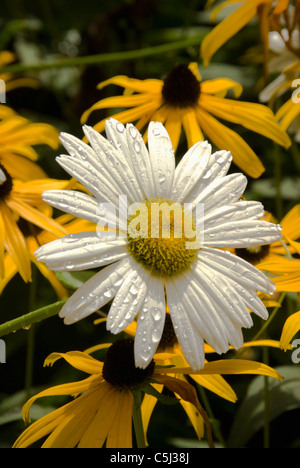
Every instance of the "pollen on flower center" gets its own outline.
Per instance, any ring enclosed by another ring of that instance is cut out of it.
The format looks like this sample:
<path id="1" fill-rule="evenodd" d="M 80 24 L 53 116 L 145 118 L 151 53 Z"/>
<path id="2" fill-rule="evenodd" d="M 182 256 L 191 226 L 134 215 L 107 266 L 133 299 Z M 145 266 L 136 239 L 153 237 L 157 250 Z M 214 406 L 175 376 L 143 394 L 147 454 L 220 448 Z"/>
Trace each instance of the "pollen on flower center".
<path id="1" fill-rule="evenodd" d="M 199 247 L 199 242 L 197 232 L 194 228 L 194 221 L 192 216 L 185 213 L 181 204 L 158 198 L 156 199 L 147 199 L 141 203 L 135 204 L 135 213 L 129 215 L 127 236 L 129 250 L 135 259 L 141 263 L 153 273 L 163 276 L 171 276 L 180 273 L 185 270 L 196 260 Z"/>
<path id="2" fill-rule="evenodd" d="M 200 96 L 201 86 L 200 82 L 188 67 L 187 65 L 179 64 L 172 69 L 164 81 L 164 84 L 162 90 L 162 95 L 165 103 L 175 107 L 184 108 L 196 105 Z"/>
<path id="3" fill-rule="evenodd" d="M 123 339 L 117 341 L 111 345 L 107 352 L 104 362 L 102 373 L 105 380 L 112 385 L 121 388 L 131 388 L 141 384 L 151 377 L 154 371 L 155 365 L 153 359 L 145 369 L 135 367 L 134 352 L 134 339 Z"/>
<path id="4" fill-rule="evenodd" d="M 12 189 L 13 185 L 12 178 L 5 168 L 0 164 L 0 199 L 5 199 L 10 193 Z"/>

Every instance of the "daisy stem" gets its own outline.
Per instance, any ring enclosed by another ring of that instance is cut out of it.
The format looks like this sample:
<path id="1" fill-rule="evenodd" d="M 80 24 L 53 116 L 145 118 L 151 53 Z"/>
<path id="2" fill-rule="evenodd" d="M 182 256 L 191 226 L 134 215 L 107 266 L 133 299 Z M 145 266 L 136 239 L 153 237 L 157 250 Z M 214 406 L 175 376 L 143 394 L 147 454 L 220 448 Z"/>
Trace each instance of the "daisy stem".
<path id="1" fill-rule="evenodd" d="M 32 324 L 28 330 L 27 337 L 27 353 L 26 358 L 25 381 L 25 390 L 28 398 L 30 395 L 30 390 L 32 385 L 33 375 L 34 348 L 35 340 L 35 324 Z M 36 297 L 37 285 L 37 277 L 35 268 L 33 266 L 32 271 L 32 280 L 29 286 L 29 310 L 34 309 Z"/>
<path id="2" fill-rule="evenodd" d="M 282 219 L 283 215 L 283 203 L 281 189 L 282 174 L 281 155 L 281 151 L 278 145 L 274 145 L 274 179 L 276 191 L 276 215 L 278 220 Z"/>
<path id="3" fill-rule="evenodd" d="M 154 55 L 163 54 L 169 51 L 181 49 L 194 45 L 199 45 L 205 36 L 206 32 L 180 40 L 174 41 L 168 43 L 136 50 L 99 54 L 87 56 L 69 58 L 65 59 L 29 64 L 16 64 L 0 68 L 0 73 L 12 73 L 28 71 L 35 71 L 53 68 L 59 68 L 80 66 L 97 64 L 117 61 L 137 59 Z"/>
<path id="4" fill-rule="evenodd" d="M 258 339 L 266 330 L 270 324 L 271 322 L 275 317 L 287 293 L 283 292 L 280 297 L 278 301 L 280 305 L 274 308 L 268 319 L 257 333 L 253 339 L 252 341 L 254 341 Z"/>
<path id="5" fill-rule="evenodd" d="M 137 447 L 140 448 L 146 448 L 146 444 L 145 440 L 144 431 L 141 412 L 142 395 L 141 391 L 133 391 L 134 398 L 133 411 L 133 421 L 135 432 Z"/>
<path id="6" fill-rule="evenodd" d="M 58 314 L 64 304 L 65 304 L 66 300 L 60 301 L 55 303 L 36 310 L 24 315 L 10 321 L 5 322 L 4 324 L 0 325 L 0 337 L 16 331 L 21 329 L 25 329 L 34 323 L 39 322 L 45 319 L 53 316 Z"/>
<path id="7" fill-rule="evenodd" d="M 226 444 L 220 429 L 220 425 L 218 420 L 215 418 L 209 401 L 206 394 L 205 390 L 201 385 L 197 384 L 197 388 L 201 396 L 204 406 L 205 409 L 208 415 L 212 428 L 213 432 L 218 440 L 222 445 L 225 449 L 226 445 Z"/>
<path id="8" fill-rule="evenodd" d="M 270 403 L 269 382 L 269 378 L 266 376 L 264 376 L 264 432 L 264 448 L 269 448 L 270 444 Z M 268 348 L 264 348 L 263 351 L 263 358 L 264 364 L 268 365 L 269 359 L 269 352 Z"/>

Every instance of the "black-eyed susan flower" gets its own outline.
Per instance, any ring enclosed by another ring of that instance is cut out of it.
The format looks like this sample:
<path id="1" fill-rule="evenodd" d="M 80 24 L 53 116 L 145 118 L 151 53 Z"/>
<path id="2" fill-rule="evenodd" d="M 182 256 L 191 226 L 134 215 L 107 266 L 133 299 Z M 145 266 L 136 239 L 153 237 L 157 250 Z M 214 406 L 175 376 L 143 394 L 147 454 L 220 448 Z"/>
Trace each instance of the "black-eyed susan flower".
<path id="1" fill-rule="evenodd" d="M 243 344 L 242 327 L 251 327 L 252 321 L 248 308 L 263 318 L 267 318 L 268 312 L 257 296 L 257 290 L 267 293 L 275 292 L 274 285 L 264 274 L 247 262 L 222 248 L 250 247 L 272 242 L 281 238 L 280 226 L 260 220 L 264 212 L 261 203 L 240 200 L 248 179 L 242 174 L 226 175 L 233 158 L 228 151 L 211 152 L 211 144 L 201 141 L 192 146 L 175 169 L 174 150 L 168 134 L 161 122 L 151 122 L 148 131 L 148 150 L 138 129 L 131 124 L 125 126 L 111 118 L 106 125 L 107 139 L 90 127 L 83 127 L 91 146 L 68 134 L 62 134 L 61 139 L 70 155 L 61 155 L 56 161 L 89 191 L 91 195 L 76 191 L 60 190 L 46 191 L 42 198 L 51 205 L 68 213 L 101 225 L 115 226 L 115 232 L 95 231 L 69 235 L 41 247 L 36 252 L 38 260 L 45 263 L 49 269 L 57 271 L 72 271 L 104 267 L 72 295 L 59 314 L 69 325 L 86 317 L 113 300 L 107 320 L 107 327 L 114 335 L 124 330 L 139 313 L 135 343 L 135 358 L 137 367 L 145 368 L 153 357 L 161 338 L 164 326 L 167 302 L 176 334 L 186 359 L 192 368 L 197 369 L 204 367 L 204 339 L 219 353 L 227 352 L 229 343 L 237 349 Z"/>
<path id="2" fill-rule="evenodd" d="M 44 190 L 52 188 L 64 188 L 69 186 L 72 182 L 50 179 L 43 179 L 24 182 L 14 179 L 2 164 L 0 164 L 0 278 L 2 279 L 11 274 L 11 265 L 8 258 L 4 263 L 5 253 L 7 253 L 25 282 L 31 281 L 31 269 L 30 248 L 26 241 L 27 234 L 30 232 L 30 227 L 34 226 L 52 233 L 58 237 L 64 236 L 68 231 L 53 219 L 46 204 L 42 200 L 41 195 Z M 5 262 L 8 269 L 5 273 Z M 28 241 L 30 244 L 30 237 Z"/>
<path id="3" fill-rule="evenodd" d="M 259 17 L 261 38 L 266 55 L 268 50 L 268 35 L 271 23 L 279 25 L 279 16 L 289 8 L 289 0 L 244 0 L 240 1 L 234 0 L 226 0 L 214 8 L 212 14 L 212 20 L 215 21 L 216 17 L 220 10 L 232 5 L 238 4 L 237 8 L 207 34 L 201 44 L 201 54 L 204 64 L 208 65 L 213 55 L 231 38 L 236 34 L 255 17 Z M 299 0 L 296 0 L 296 9 L 299 10 L 300 4 Z"/>
<path id="4" fill-rule="evenodd" d="M 57 149 L 59 145 L 59 133 L 56 128 L 49 124 L 45 123 L 35 123 L 19 115 L 7 106 L 0 106 L 0 162 L 6 169 L 12 177 L 23 181 L 36 179 L 47 178 L 46 174 L 38 164 L 35 164 L 38 158 L 38 154 L 34 148 L 37 145 L 47 145 L 53 149 Z"/>
<path id="5" fill-rule="evenodd" d="M 88 374 L 87 378 L 81 381 L 63 384 L 45 390 L 33 397 L 24 405 L 22 413 L 26 423 L 30 423 L 30 409 L 33 403 L 39 398 L 51 396 L 74 396 L 73 400 L 31 424 L 20 436 L 14 444 L 13 448 L 23 448 L 31 446 L 41 439 L 45 439 L 41 448 L 102 448 L 105 444 L 105 448 L 132 448 L 133 444 L 132 429 L 134 394 L 137 390 L 145 392 L 145 384 L 161 384 L 189 403 L 193 404 L 198 411 L 203 414 L 203 410 L 199 403 L 194 387 L 186 381 L 178 380 L 177 375 L 194 373 L 190 367 L 166 367 L 162 366 L 168 356 L 163 354 L 151 361 L 145 369 L 137 369 L 134 362 L 133 340 L 129 339 L 115 341 L 111 346 L 104 344 L 93 349 L 108 348 L 103 363 L 88 354 L 77 351 L 65 353 L 53 353 L 45 361 L 45 365 L 53 365 L 58 359 L 62 358 L 75 368 Z M 260 374 L 279 379 L 283 378 L 274 369 L 261 363 L 237 359 L 232 361 L 224 360 L 208 363 L 199 373 L 204 375 L 225 374 Z"/>
<path id="6" fill-rule="evenodd" d="M 130 78 L 126 76 L 117 76 L 100 83 L 99 88 L 112 84 L 124 87 L 126 92 L 122 95 L 104 99 L 95 104 L 82 115 L 82 123 L 86 122 L 92 111 L 99 109 L 118 107 L 130 109 L 117 113 L 114 117 L 123 123 L 136 122 L 137 129 L 142 130 L 150 120 L 162 122 L 169 134 L 175 151 L 183 128 L 187 139 L 188 147 L 203 139 L 204 135 L 220 149 L 224 149 L 231 152 L 235 164 L 251 177 L 259 177 L 264 170 L 264 166 L 253 150 L 237 132 L 222 123 L 219 119 L 240 125 L 250 130 L 269 138 L 279 144 L 287 147 L 291 144 L 288 135 L 280 129 L 271 110 L 265 105 L 225 98 L 228 91 L 233 90 L 235 97 L 239 97 L 242 91 L 242 86 L 238 83 L 226 78 L 202 81 L 197 64 L 193 63 L 188 66 L 184 64 L 176 65 L 167 76 L 164 81 L 152 79 L 140 80 Z M 98 131 L 102 132 L 105 124 L 105 118 L 93 127 Z"/>
<path id="7" fill-rule="evenodd" d="M 167 311 L 163 334 L 155 357 L 155 361 L 163 366 L 178 368 L 183 368 L 188 366 L 178 342 L 172 323 L 169 312 Z M 237 402 L 237 396 L 234 390 L 221 375 L 213 374 L 197 373 L 199 374 L 189 374 L 189 378 L 195 382 L 200 386 L 226 400 L 233 403 Z M 199 439 L 203 439 L 205 426 L 203 418 L 194 405 L 187 401 L 181 399 L 180 402 L 189 419 Z M 145 438 L 147 438 L 147 432 L 153 411 L 157 403 L 157 399 L 153 396 L 149 394 L 145 394 L 141 408 L 144 427 Z M 239 354 L 243 353 L 243 358 L 246 351 L 254 347 L 269 347 L 280 348 L 279 341 L 266 339 L 245 342 L 242 349 Z M 130 336 L 134 337 L 136 333 L 136 320 L 123 331 Z M 215 349 L 205 343 L 205 354 L 211 355 L 215 353 Z M 153 384 L 157 391 L 160 392 L 163 390 L 163 384 Z M 187 376 L 178 374 L 175 378 L 187 381 Z M 94 323 L 104 322 L 106 319 L 99 319 Z M 234 370 L 234 360 L 231 362 Z"/>
<path id="8" fill-rule="evenodd" d="M 236 254 L 254 265 L 259 269 L 272 277 L 272 281 L 275 283 L 277 292 L 300 292 L 300 261 L 294 254 L 300 254 L 300 205 L 297 204 L 285 215 L 281 222 L 282 230 L 282 239 L 271 244 L 247 248 L 235 249 Z M 272 222 L 276 222 L 271 213 L 267 213 L 264 219 Z"/>
<path id="9" fill-rule="evenodd" d="M 19 224 L 26 243 L 26 247 L 29 253 L 30 260 L 40 272 L 49 282 L 53 288 L 59 300 L 65 300 L 69 295 L 68 291 L 57 277 L 55 273 L 47 268 L 43 263 L 37 261 L 34 253 L 38 248 L 40 246 L 57 239 L 58 236 L 52 232 L 44 230 L 28 221 L 22 219 Z M 87 221 L 75 218 L 68 215 L 63 215 L 54 220 L 61 226 L 65 233 L 76 233 L 89 230 L 96 227 Z M 18 272 L 18 268 L 10 254 L 7 251 L 4 256 L 4 277 L 0 281 L 0 295 L 7 285 Z M 49 205 L 43 204 L 43 214 L 51 218 L 53 214 L 53 211 Z"/>

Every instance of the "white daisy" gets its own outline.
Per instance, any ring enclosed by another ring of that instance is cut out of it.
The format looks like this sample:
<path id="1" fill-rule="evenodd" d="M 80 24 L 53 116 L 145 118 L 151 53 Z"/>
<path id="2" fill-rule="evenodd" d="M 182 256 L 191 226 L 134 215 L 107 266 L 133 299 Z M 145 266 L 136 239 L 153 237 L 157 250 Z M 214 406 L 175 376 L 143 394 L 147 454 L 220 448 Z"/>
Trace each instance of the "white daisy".
<path id="1" fill-rule="evenodd" d="M 248 181 L 243 174 L 227 174 L 233 156 L 227 151 L 211 152 L 211 145 L 204 141 L 199 142 L 189 149 L 175 169 L 175 155 L 169 137 L 162 123 L 150 122 L 148 129 L 148 149 L 136 128 L 131 123 L 125 127 L 114 119 L 106 121 L 107 139 L 87 125 L 82 128 L 91 146 L 68 134 L 61 134 L 61 140 L 69 154 L 57 158 L 58 163 L 73 177 L 83 184 L 92 196 L 76 191 L 53 190 L 44 192 L 43 199 L 54 207 L 92 222 L 101 223 L 100 211 L 109 203 L 120 218 L 118 236 L 108 232 L 87 232 L 69 235 L 40 247 L 36 253 L 38 260 L 44 262 L 52 270 L 82 270 L 90 268 L 103 267 L 69 298 L 59 314 L 66 324 L 71 324 L 91 314 L 112 300 L 107 320 L 107 329 L 115 334 L 121 332 L 138 316 L 135 340 L 135 361 L 137 367 L 145 368 L 151 360 L 161 339 L 164 326 L 167 302 L 175 332 L 187 361 L 194 370 L 204 367 L 204 340 L 219 353 L 225 353 L 230 345 L 237 349 L 243 345 L 242 327 L 252 327 L 252 320 L 249 309 L 265 320 L 269 314 L 257 295 L 257 291 L 272 294 L 275 290 L 274 284 L 256 268 L 223 248 L 241 248 L 270 243 L 281 238 L 280 226 L 260 220 L 264 213 L 263 206 L 258 202 L 240 200 Z M 174 234 L 175 218 L 170 222 L 171 232 L 169 237 L 130 236 L 126 229 L 135 218 L 131 214 L 126 221 L 120 211 L 120 195 L 127 197 L 128 204 L 137 203 L 146 209 L 148 229 L 151 223 L 150 204 L 172 203 L 178 202 L 180 207 L 192 207 L 191 215 L 196 234 L 200 233 L 201 247 L 186 249 L 187 237 L 184 233 L 180 238 Z M 204 219 L 195 218 L 195 206 L 204 206 Z"/>

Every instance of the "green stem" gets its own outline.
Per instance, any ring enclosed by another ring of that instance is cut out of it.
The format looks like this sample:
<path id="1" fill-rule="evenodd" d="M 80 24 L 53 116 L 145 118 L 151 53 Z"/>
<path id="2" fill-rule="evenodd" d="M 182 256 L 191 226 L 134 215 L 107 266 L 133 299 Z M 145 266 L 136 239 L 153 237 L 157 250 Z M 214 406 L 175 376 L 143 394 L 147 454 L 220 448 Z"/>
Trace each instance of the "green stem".
<path id="1" fill-rule="evenodd" d="M 34 349 L 35 343 L 35 323 L 28 329 L 27 338 L 27 352 L 26 356 L 25 379 L 25 389 L 28 399 L 30 396 L 30 390 L 32 386 L 33 378 Z M 32 272 L 32 280 L 29 286 L 29 302 L 28 307 L 30 311 L 34 309 L 36 300 L 37 284 L 37 273 L 35 268 L 33 265 Z"/>
<path id="2" fill-rule="evenodd" d="M 135 432 L 137 447 L 140 448 L 146 448 L 146 444 L 142 419 L 141 411 L 142 393 L 139 391 L 133 391 L 134 398 L 133 411 L 133 421 Z"/>
<path id="3" fill-rule="evenodd" d="M 283 216 L 283 202 L 281 190 L 282 172 L 281 155 L 281 151 L 278 145 L 274 145 L 274 179 L 276 190 L 276 215 L 278 220 L 281 220 Z"/>
<path id="4" fill-rule="evenodd" d="M 216 420 L 214 415 L 209 401 L 206 394 L 205 390 L 200 384 L 196 384 L 198 390 L 201 396 L 206 413 L 207 412 L 212 428 L 213 432 L 220 443 L 225 449 L 226 447 L 226 443 L 220 429 L 220 425 L 218 420 Z"/>
<path id="5" fill-rule="evenodd" d="M 27 71 L 35 71 L 53 68 L 58 68 L 79 66 L 99 64 L 116 61 L 128 60 L 133 59 L 137 59 L 154 55 L 163 54 L 167 52 L 188 47 L 194 45 L 199 45 L 205 35 L 204 31 L 202 34 L 197 35 L 180 40 L 156 46 L 135 50 L 86 56 L 80 57 L 74 57 L 53 61 L 44 62 L 29 64 L 16 64 L 0 68 L 0 74 L 7 73 L 17 73 Z"/>
<path id="6" fill-rule="evenodd" d="M 0 337 L 7 335 L 18 330 L 27 328 L 33 324 L 58 314 L 66 301 L 60 301 L 55 303 L 36 310 L 24 315 L 10 321 L 5 322 L 4 324 L 0 325 Z"/>
<path id="7" fill-rule="evenodd" d="M 264 376 L 264 448 L 269 448 L 270 446 L 270 403 L 269 382 L 269 378 L 266 376 Z M 268 348 L 264 348 L 263 353 L 263 358 L 264 364 L 268 365 L 269 361 L 269 357 L 268 355 L 269 351 Z"/>
<path id="8" fill-rule="evenodd" d="M 280 308 L 283 301 L 287 293 L 283 292 L 280 297 L 278 301 L 280 304 L 280 306 L 275 307 L 268 319 L 261 328 L 255 336 L 252 341 L 254 341 L 258 339 L 266 330 L 270 324 L 271 322 L 275 317 L 277 313 Z"/>

